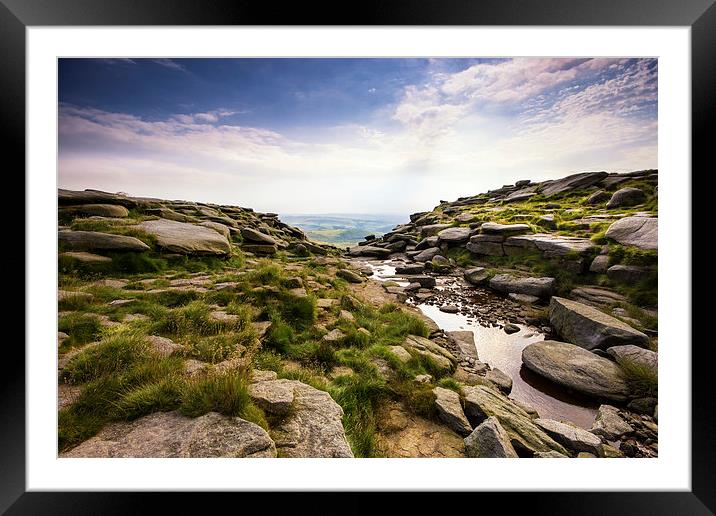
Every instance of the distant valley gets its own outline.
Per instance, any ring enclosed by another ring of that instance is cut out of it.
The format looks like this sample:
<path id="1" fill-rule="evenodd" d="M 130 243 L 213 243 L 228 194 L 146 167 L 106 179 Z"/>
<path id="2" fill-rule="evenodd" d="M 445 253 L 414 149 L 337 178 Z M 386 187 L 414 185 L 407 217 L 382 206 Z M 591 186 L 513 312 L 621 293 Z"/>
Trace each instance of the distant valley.
<path id="1" fill-rule="evenodd" d="M 303 230 L 311 240 L 341 247 L 352 246 L 369 234 L 374 234 L 378 237 L 387 232 L 391 231 L 396 224 L 405 223 L 408 219 L 408 215 L 402 215 L 390 214 L 386 215 L 364 214 L 297 214 L 289 215 L 281 214 L 280 219 Z"/>

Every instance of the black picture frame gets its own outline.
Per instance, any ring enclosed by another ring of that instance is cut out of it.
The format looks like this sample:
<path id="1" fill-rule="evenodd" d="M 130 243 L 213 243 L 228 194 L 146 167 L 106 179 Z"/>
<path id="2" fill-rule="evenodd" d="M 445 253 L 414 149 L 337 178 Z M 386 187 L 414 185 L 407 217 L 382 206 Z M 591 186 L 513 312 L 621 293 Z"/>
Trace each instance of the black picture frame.
<path id="1" fill-rule="evenodd" d="M 216 0 L 0 0 L 0 107 L 5 134 L 5 159 L 25 168 L 25 31 L 28 26 L 147 25 L 440 25 L 687 26 L 691 27 L 692 111 L 692 168 L 707 164 L 712 144 L 708 139 L 708 129 L 714 113 L 712 95 L 716 81 L 716 7 L 713 0 L 409 0 L 397 1 L 364 0 L 351 9 L 337 1 L 329 6 L 294 2 L 279 6 L 268 2 Z M 692 492 L 671 492 L 509 493 L 510 504 L 524 502 L 531 514 L 669 514 L 713 514 L 716 510 L 716 479 L 714 472 L 716 440 L 712 430 L 716 425 L 716 411 L 711 400 L 710 343 L 692 346 Z M 120 514 L 148 512 L 150 505 L 159 502 L 166 513 L 178 507 L 181 514 L 191 512 L 206 503 L 184 493 L 161 494 L 25 492 L 25 354 L 19 346 L 5 346 L 4 358 L 14 365 L 3 369 L 0 403 L 0 512 L 11 514 Z M 339 504 L 342 512 L 363 512 L 370 507 L 357 493 L 344 493 L 335 501 L 323 495 L 319 505 L 326 509 Z M 425 506 L 425 494 L 415 494 L 401 504 L 402 513 Z M 242 507 L 262 507 L 264 494 L 243 494 Z M 294 493 L 289 501 L 293 513 L 302 506 L 309 494 Z M 479 507 L 485 508 L 501 494 L 480 493 Z M 226 495 L 205 493 L 214 503 L 226 501 Z M 271 501 L 272 513 L 278 507 Z M 33 272 L 25 269 L 26 278 Z"/>

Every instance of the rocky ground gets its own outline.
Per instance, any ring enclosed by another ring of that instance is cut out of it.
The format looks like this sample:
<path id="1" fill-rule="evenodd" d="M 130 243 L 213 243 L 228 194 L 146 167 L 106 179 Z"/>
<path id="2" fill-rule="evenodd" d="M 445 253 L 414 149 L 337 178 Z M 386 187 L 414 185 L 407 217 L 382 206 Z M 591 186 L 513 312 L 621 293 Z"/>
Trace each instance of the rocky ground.
<path id="1" fill-rule="evenodd" d="M 59 192 L 58 438 L 61 456 L 82 457 L 618 457 L 649 457 L 657 454 L 656 363 L 656 171 L 625 175 L 585 174 L 547 183 L 523 182 L 481 195 L 444 203 L 377 239 L 371 237 L 342 256 L 338 249 L 310 242 L 301 231 L 281 222 L 275 214 L 259 214 L 248 208 L 132 197 L 89 190 Z M 509 332 L 513 323 L 528 323 L 549 334 L 546 341 L 529 345 L 523 352 L 524 365 L 558 385 L 603 401 L 592 430 L 540 417 L 535 410 L 510 398 L 512 379 L 479 360 L 470 332 L 444 332 L 413 307 L 416 302 L 434 302 L 447 312 L 459 311 Z M 370 281 L 357 259 L 389 259 L 407 281 L 393 284 Z M 482 297 L 480 292 L 500 292 L 502 297 Z"/>

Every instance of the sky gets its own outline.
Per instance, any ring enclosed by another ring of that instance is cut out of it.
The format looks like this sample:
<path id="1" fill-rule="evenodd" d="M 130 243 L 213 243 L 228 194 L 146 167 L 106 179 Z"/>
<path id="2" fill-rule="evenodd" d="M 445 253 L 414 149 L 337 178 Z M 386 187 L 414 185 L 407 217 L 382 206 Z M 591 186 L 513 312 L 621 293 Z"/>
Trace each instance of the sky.
<path id="1" fill-rule="evenodd" d="M 602 170 L 614 172 L 657 168 L 657 59 L 614 58 L 362 59 L 60 59 L 58 84 L 59 188 L 80 189 L 91 188 L 134 195 L 238 205 L 277 213 L 361 213 L 404 214 L 431 209 L 441 201 L 476 194 L 524 179 L 547 180 L 578 172 Z"/>

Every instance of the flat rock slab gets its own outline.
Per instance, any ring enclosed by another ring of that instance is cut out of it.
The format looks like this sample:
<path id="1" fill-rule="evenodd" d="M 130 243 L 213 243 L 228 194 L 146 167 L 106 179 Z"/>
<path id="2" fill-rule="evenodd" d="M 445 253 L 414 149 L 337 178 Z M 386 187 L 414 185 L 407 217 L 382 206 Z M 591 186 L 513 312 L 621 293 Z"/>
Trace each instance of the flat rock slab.
<path id="1" fill-rule="evenodd" d="M 460 401 L 460 397 L 458 393 L 449 389 L 440 387 L 436 387 L 432 390 L 436 397 L 435 403 L 440 419 L 450 428 L 457 433 L 463 435 L 467 435 L 472 432 L 472 428 L 463 411 Z"/>
<path id="2" fill-rule="evenodd" d="M 571 300 L 554 296 L 551 300 L 549 310 L 550 324 L 564 339 L 587 350 L 604 349 L 614 346 L 631 344 L 646 348 L 649 344 L 649 337 L 625 323 L 593 307 Z"/>
<path id="3" fill-rule="evenodd" d="M 336 274 L 336 276 L 345 280 L 351 283 L 361 283 L 365 280 L 361 275 L 355 272 L 348 269 L 339 269 Z"/>
<path id="4" fill-rule="evenodd" d="M 615 358 L 618 363 L 620 364 L 628 362 L 639 364 L 649 368 L 656 374 L 658 371 L 658 355 L 656 352 L 633 345 L 624 345 L 622 346 L 615 346 L 607 349 L 607 353 Z"/>
<path id="5" fill-rule="evenodd" d="M 353 454 L 347 441 L 342 423 L 343 410 L 331 397 L 328 393 L 319 390 L 295 380 L 274 380 L 293 390 L 294 398 L 292 409 L 289 414 L 272 432 L 279 455 L 283 457 L 304 457 L 321 458 L 344 457 L 352 458 Z"/>
<path id="6" fill-rule="evenodd" d="M 386 258 L 393 252 L 389 249 L 368 245 L 363 246 L 357 246 L 350 248 L 348 254 L 351 256 L 365 256 L 381 258 Z"/>
<path id="7" fill-rule="evenodd" d="M 449 244 L 458 244 L 467 242 L 471 235 L 472 231 L 470 228 L 453 227 L 451 228 L 443 229 L 437 233 L 438 238 L 440 242 L 445 242 Z"/>
<path id="8" fill-rule="evenodd" d="M 505 396 L 493 389 L 482 385 L 475 386 L 464 386 L 463 391 L 465 403 L 465 412 L 468 418 L 474 418 L 481 421 L 490 417 L 495 417 L 506 431 L 515 450 L 530 455 L 536 452 L 555 450 L 566 455 L 566 450 L 549 436 L 539 427 L 535 425 L 529 414 Z"/>
<path id="9" fill-rule="evenodd" d="M 610 360 L 599 356 L 578 346 L 561 342 L 547 340 L 529 345 L 522 350 L 522 360 L 525 367 L 538 374 L 560 385 L 578 392 L 600 399 L 622 402 L 627 400 L 629 391 L 626 379 L 620 367 Z"/>
<path id="10" fill-rule="evenodd" d="M 471 331 L 450 331 L 445 333 L 454 339 L 455 342 L 462 355 L 471 358 L 475 360 L 479 360 L 474 337 L 474 333 Z"/>
<path id="11" fill-rule="evenodd" d="M 74 252 L 64 252 L 59 254 L 60 257 L 70 258 L 78 262 L 86 264 L 98 264 L 111 263 L 112 259 L 108 257 L 87 252 L 78 251 Z"/>
<path id="12" fill-rule="evenodd" d="M 210 221 L 205 221 L 198 224 L 201 226 L 207 227 L 214 230 L 223 236 L 228 239 L 231 233 L 229 227 L 224 224 L 216 222 Z M 174 218 L 169 220 L 175 220 Z"/>
<path id="13" fill-rule="evenodd" d="M 124 206 L 111 204 L 87 204 L 83 205 L 73 206 L 65 208 L 61 208 L 61 212 L 66 212 L 90 216 L 94 216 L 123 218 L 129 216 L 129 211 Z"/>
<path id="14" fill-rule="evenodd" d="M 527 249 L 536 249 L 543 253 L 547 257 L 559 257 L 571 254 L 584 254 L 590 251 L 594 246 L 590 239 L 584 238 L 538 233 L 538 234 L 514 236 L 509 237 L 505 239 L 503 246 L 507 247 L 509 246 Z"/>
<path id="15" fill-rule="evenodd" d="M 608 229 L 605 236 L 614 240 L 621 244 L 625 245 L 634 246 L 646 250 L 658 250 L 658 217 L 653 217 L 632 216 L 623 218 L 613 223 Z"/>
<path id="16" fill-rule="evenodd" d="M 269 235 L 248 227 L 241 228 L 241 234 L 245 241 L 253 242 L 259 244 L 272 245 L 276 245 L 277 243 L 276 239 Z"/>
<path id="17" fill-rule="evenodd" d="M 602 287 L 593 287 L 580 287 L 573 289 L 569 295 L 577 301 L 594 305 L 606 307 L 619 303 L 626 302 L 628 301 L 626 297 L 612 290 Z"/>
<path id="18" fill-rule="evenodd" d="M 275 445 L 265 430 L 255 424 L 237 417 L 229 417 L 214 412 L 195 418 L 186 417 L 176 412 L 158 412 L 141 418 L 129 423 L 125 422 L 109 424 L 95 436 L 60 456 L 67 457 L 123 458 L 127 457 L 150 458 L 195 458 L 218 457 L 246 458 L 251 457 L 259 458 L 276 457 Z"/>
<path id="19" fill-rule="evenodd" d="M 561 179 L 549 182 L 540 187 L 539 192 L 546 197 L 549 197 L 570 191 L 579 188 L 583 188 L 594 185 L 608 176 L 608 172 L 587 172 L 585 173 L 580 173 L 568 176 Z"/>
<path id="20" fill-rule="evenodd" d="M 525 294 L 542 298 L 550 296 L 554 290 L 556 282 L 555 278 L 547 277 L 519 277 L 508 274 L 500 274 L 492 277 L 489 282 L 490 288 L 505 293 L 510 293 Z"/>
<path id="21" fill-rule="evenodd" d="M 417 353 L 430 359 L 445 372 L 451 371 L 456 361 L 455 357 L 447 350 L 436 343 L 424 337 L 413 335 L 408 335 L 402 346 L 413 350 Z"/>
<path id="22" fill-rule="evenodd" d="M 255 382 L 250 384 L 248 388 L 249 394 L 253 402 L 257 404 L 262 409 L 272 414 L 279 415 L 286 415 L 290 410 L 294 399 L 293 386 L 282 380 L 272 379 L 273 380 Z"/>
<path id="23" fill-rule="evenodd" d="M 158 246 L 168 251 L 183 254 L 216 255 L 227 255 L 231 253 L 231 246 L 227 238 L 212 229 L 206 227 L 164 219 L 145 221 L 138 225 L 140 229 L 152 235 L 156 238 Z"/>
<path id="24" fill-rule="evenodd" d="M 486 222 L 480 226 L 480 232 L 484 234 L 499 235 L 514 235 L 524 233 L 528 233 L 532 231 L 531 227 L 529 225 L 520 223 L 518 224 L 501 224 L 493 222 Z"/>
<path id="25" fill-rule="evenodd" d="M 489 272 L 486 268 L 482 267 L 476 267 L 465 270 L 463 274 L 463 278 L 472 285 L 482 285 L 488 280 L 489 276 Z"/>
<path id="26" fill-rule="evenodd" d="M 140 204 L 137 199 L 132 198 L 122 195 L 95 190 L 74 191 L 72 190 L 58 189 L 58 203 L 60 206 L 75 205 L 98 204 L 107 204 L 118 205 L 132 208 Z"/>
<path id="27" fill-rule="evenodd" d="M 118 235 L 107 233 L 88 231 L 60 231 L 58 234 L 58 242 L 74 250 L 87 251 L 94 251 L 141 252 L 150 250 L 149 246 L 137 238 L 123 235 Z"/>
<path id="28" fill-rule="evenodd" d="M 465 448 L 467 456 L 473 458 L 518 458 L 518 455 L 511 443 L 509 436 L 497 418 L 491 416 L 481 423 L 469 436 L 465 438 Z"/>
<path id="29" fill-rule="evenodd" d="M 565 423 L 548 419 L 537 418 L 532 420 L 538 425 L 551 437 L 567 448 L 575 452 L 588 452 L 598 456 L 602 454 L 602 446 L 601 439 L 597 436 L 583 429 L 570 424 Z"/>

